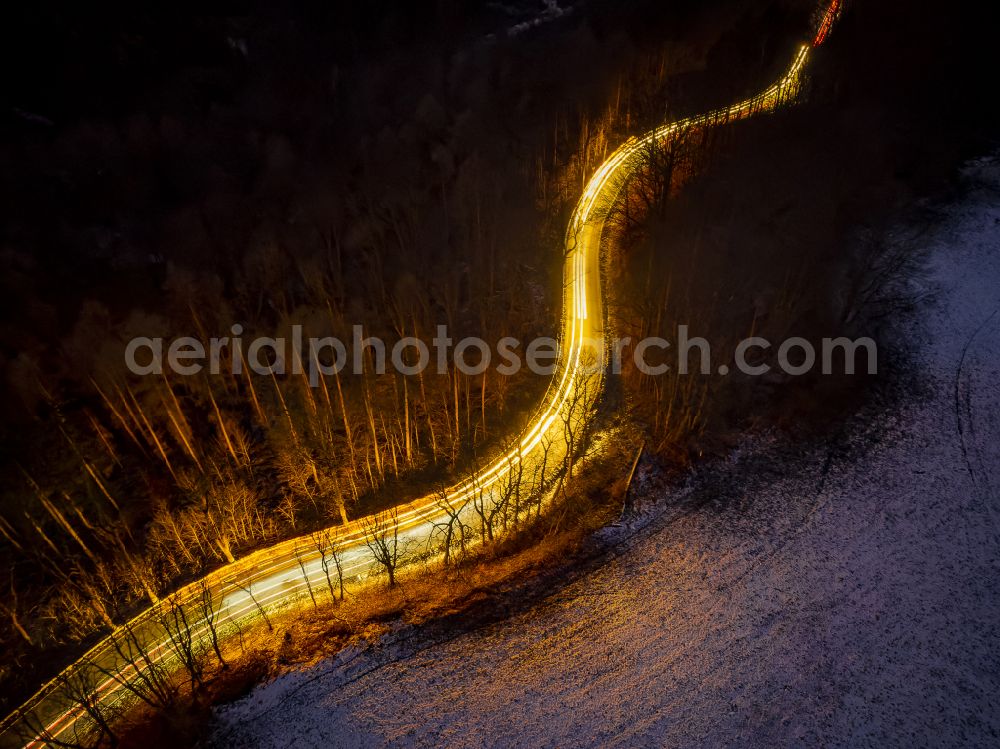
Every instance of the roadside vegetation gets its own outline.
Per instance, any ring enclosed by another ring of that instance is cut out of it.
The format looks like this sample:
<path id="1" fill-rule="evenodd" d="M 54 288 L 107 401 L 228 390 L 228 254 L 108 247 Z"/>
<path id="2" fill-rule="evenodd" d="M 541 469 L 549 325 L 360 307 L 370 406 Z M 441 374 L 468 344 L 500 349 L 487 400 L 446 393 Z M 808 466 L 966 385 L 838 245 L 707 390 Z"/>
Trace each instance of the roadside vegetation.
<path id="1" fill-rule="evenodd" d="M 55 745 L 70 747 L 109 747 L 154 749 L 195 745 L 211 722 L 213 706 L 237 699 L 261 682 L 350 648 L 371 648 L 386 631 L 400 625 L 434 625 L 444 628 L 467 627 L 493 619 L 509 591 L 538 575 L 569 565 L 576 556 L 587 557 L 587 536 L 622 514 L 633 456 L 625 451 L 637 437 L 621 424 L 607 424 L 616 439 L 579 462 L 575 475 L 552 490 L 555 502 L 549 511 L 540 513 L 527 505 L 517 532 L 497 518 L 483 519 L 485 526 L 456 528 L 451 554 L 426 563 L 417 560 L 419 550 L 402 546 L 392 529 L 393 511 L 375 514 L 365 535 L 373 557 L 381 563 L 383 575 L 362 588 L 346 592 L 335 554 L 330 561 L 326 586 L 310 586 L 306 598 L 289 606 L 264 609 L 224 637 L 214 623 L 218 613 L 206 588 L 203 607 L 164 606 L 160 615 L 168 631 L 171 663 L 155 662 L 150 647 L 142 642 L 138 628 L 119 629 L 115 636 L 115 648 L 143 677 L 128 680 L 123 700 L 114 706 L 93 699 L 97 683 L 112 674 L 69 673 L 59 678 L 58 691 L 65 700 L 85 711 L 91 728 L 77 735 L 54 737 L 35 721 L 28 721 L 20 727 L 25 742 L 39 737 Z M 206 621 L 212 636 L 198 639 L 194 633 Z"/>

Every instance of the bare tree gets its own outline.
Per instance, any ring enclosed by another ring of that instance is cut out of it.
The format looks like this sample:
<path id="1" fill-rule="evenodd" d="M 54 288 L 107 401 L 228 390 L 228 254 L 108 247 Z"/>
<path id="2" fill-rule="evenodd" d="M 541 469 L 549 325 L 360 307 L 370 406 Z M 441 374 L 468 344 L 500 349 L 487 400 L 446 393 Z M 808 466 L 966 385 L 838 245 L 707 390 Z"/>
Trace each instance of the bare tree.
<path id="1" fill-rule="evenodd" d="M 584 373 L 575 379 L 573 388 L 568 395 L 565 406 L 559 413 L 563 428 L 563 434 L 566 445 L 566 452 L 564 458 L 564 467 L 563 486 L 573 478 L 573 471 L 577 454 L 584 440 L 584 433 L 590 421 L 590 415 L 599 392 L 599 375 Z"/>
<path id="2" fill-rule="evenodd" d="M 127 692 L 149 706 L 158 709 L 171 706 L 176 702 L 177 690 L 170 678 L 169 670 L 158 660 L 152 656 L 143 641 L 143 634 L 130 621 L 108 636 L 107 641 L 118 660 L 118 664 L 111 667 L 96 660 L 82 661 L 115 682 Z"/>
<path id="3" fill-rule="evenodd" d="M 90 570 L 86 570 L 77 564 L 76 573 L 69 578 L 71 582 L 80 593 L 93 613 L 110 629 L 114 629 L 123 598 L 120 594 L 119 581 L 111 569 L 110 565 L 102 561 L 93 564 Z"/>
<path id="4" fill-rule="evenodd" d="M 267 625 L 268 629 L 273 632 L 274 628 L 271 621 L 264 608 L 259 602 L 253 594 L 252 590 L 253 580 L 249 579 L 245 584 L 233 580 L 233 585 L 248 595 Z"/>
<path id="5" fill-rule="evenodd" d="M 521 511 L 522 497 L 522 485 L 524 466 L 524 461 L 519 449 L 515 451 L 515 445 L 511 443 L 505 443 L 502 449 L 507 457 L 505 470 L 498 476 L 494 493 L 494 503 L 490 515 L 491 523 L 499 522 L 503 530 L 507 531 L 510 526 L 517 527 Z"/>
<path id="6" fill-rule="evenodd" d="M 494 504 L 492 493 L 487 491 L 479 479 L 480 472 L 478 466 L 473 467 L 471 505 L 476 515 L 479 519 L 480 529 L 480 536 L 484 544 L 488 541 L 492 543 L 494 539 L 493 526 L 494 515 L 493 510 Z"/>
<path id="7" fill-rule="evenodd" d="M 65 747 L 90 747 L 103 744 L 113 747 L 118 746 L 119 738 L 112 725 L 119 717 L 119 710 L 102 699 L 99 689 L 100 673 L 83 663 L 63 671 L 55 679 L 57 693 L 81 716 L 72 722 L 72 736 L 56 735 L 32 712 L 23 714 L 18 724 L 19 738 L 27 745 L 43 742 L 48 746 Z"/>
<path id="8" fill-rule="evenodd" d="M 157 619 L 166 634 L 169 647 L 190 678 L 192 691 L 203 684 L 204 674 L 204 649 L 196 636 L 185 608 L 175 595 L 163 600 L 157 607 Z"/>
<path id="9" fill-rule="evenodd" d="M 844 290 L 841 318 L 845 324 L 851 324 L 860 316 L 866 316 L 874 319 L 881 318 L 894 311 L 911 309 L 923 296 L 917 292 L 913 281 L 925 273 L 927 250 L 917 243 L 927 230 L 923 228 L 911 237 L 896 237 L 869 230 L 861 232 L 852 254 L 857 257 L 849 267 Z"/>
<path id="10" fill-rule="evenodd" d="M 548 472 L 551 452 L 554 441 L 549 435 L 545 433 L 538 444 L 541 451 L 541 461 L 533 469 L 531 489 L 529 495 L 534 501 L 536 512 L 536 518 L 540 515 L 543 496 L 549 484 Z"/>
<path id="11" fill-rule="evenodd" d="M 445 488 L 440 488 L 437 494 L 436 507 L 445 513 L 446 519 L 435 524 L 432 535 L 439 534 L 443 536 L 444 563 L 446 566 L 452 562 L 452 550 L 457 540 L 460 554 L 463 558 L 466 551 L 468 528 L 462 519 L 461 514 L 466 504 L 452 499 Z"/>
<path id="12" fill-rule="evenodd" d="M 302 576 L 307 588 L 308 593 L 315 611 L 318 607 L 315 595 L 313 591 L 311 581 L 309 577 L 301 551 L 297 546 L 294 551 L 294 554 Z"/>
<path id="13" fill-rule="evenodd" d="M 331 600 L 337 600 L 332 580 L 330 566 L 332 561 L 337 575 L 339 590 L 339 600 L 343 601 L 345 596 L 343 570 L 341 557 L 336 547 L 335 541 L 328 529 L 320 532 L 314 532 L 311 536 L 314 546 L 320 555 L 320 561 L 331 596 Z"/>
<path id="14" fill-rule="evenodd" d="M 396 585 L 396 573 L 400 559 L 400 549 L 398 519 L 398 509 L 394 508 L 373 514 L 363 520 L 364 541 L 374 559 L 387 574 L 390 588 Z"/>
<path id="15" fill-rule="evenodd" d="M 14 579 L 14 573 L 11 569 L 10 586 L 10 595 L 9 599 L 5 600 L 0 599 L 0 611 L 8 620 L 15 631 L 30 645 L 34 644 L 30 635 L 20 620 L 20 607 Z"/>
<path id="16" fill-rule="evenodd" d="M 222 668 L 227 670 L 228 666 L 221 650 L 218 622 L 219 611 L 215 605 L 215 598 L 206 579 L 202 578 L 197 584 L 197 596 L 194 602 L 196 612 L 205 626 L 209 637 L 210 644 Z"/>

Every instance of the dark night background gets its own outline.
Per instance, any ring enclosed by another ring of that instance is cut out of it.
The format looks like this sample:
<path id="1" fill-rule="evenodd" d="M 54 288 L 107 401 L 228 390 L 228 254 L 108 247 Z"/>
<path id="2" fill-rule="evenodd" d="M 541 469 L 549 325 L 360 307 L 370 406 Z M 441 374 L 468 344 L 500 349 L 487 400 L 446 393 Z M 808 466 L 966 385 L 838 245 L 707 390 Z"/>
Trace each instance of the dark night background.
<path id="1" fill-rule="evenodd" d="M 669 109 L 686 113 L 751 89 L 783 63 L 779 50 L 812 10 L 810 2 L 668 2 L 603 3 L 592 1 L 526 36 L 481 40 L 531 14 L 534 4 L 454 3 L 304 3 L 286 7 L 222 2 L 213 12 L 182 6 L 99 8 L 36 3 L 8 8 L 5 17 L 2 168 L 3 357 L 6 424 L 18 428 L 35 398 L 15 362 L 30 355 L 54 378 L 83 378 L 88 361 L 59 363 L 49 360 L 72 336 L 87 302 L 98 303 L 113 328 L 138 309 L 159 314 L 170 302 L 172 270 L 188 283 L 192 274 L 226 301 L 250 295 L 253 250 L 270 241 L 295 255 L 331 222 L 343 221 L 357 184 L 364 183 L 369 197 L 390 203 L 398 193 L 418 190 L 426 172 L 452 172 L 471 156 L 495 167 L 509 153 L 542 152 L 547 131 L 566 112 L 598 111 L 629 60 L 677 37 L 708 48 L 705 69 L 673 76 Z M 869 181 L 890 179 L 916 194 L 940 188 L 956 160 L 993 142 L 997 112 L 988 77 L 992 62 L 991 27 L 979 6 L 855 2 L 832 44 L 850 52 L 822 56 L 814 77 L 835 90 L 837 113 L 825 123 L 831 151 L 847 138 Z M 513 195 L 504 223 L 541 221 Z M 391 258 L 399 270 L 424 270 L 404 256 Z"/>

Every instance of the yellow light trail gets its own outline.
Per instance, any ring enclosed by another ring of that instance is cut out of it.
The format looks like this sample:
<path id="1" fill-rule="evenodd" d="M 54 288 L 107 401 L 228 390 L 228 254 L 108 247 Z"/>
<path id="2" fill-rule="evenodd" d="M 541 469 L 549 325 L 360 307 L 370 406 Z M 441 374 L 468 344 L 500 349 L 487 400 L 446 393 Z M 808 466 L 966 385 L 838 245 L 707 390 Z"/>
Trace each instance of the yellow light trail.
<path id="1" fill-rule="evenodd" d="M 587 344 L 603 350 L 603 315 L 600 282 L 600 240 L 607 213 L 623 189 L 623 177 L 644 167 L 644 150 L 654 143 L 666 141 L 687 129 L 729 123 L 774 110 L 797 95 L 810 49 L 824 42 L 841 8 L 840 0 L 835 0 L 828 6 L 812 44 L 801 44 L 784 76 L 761 93 L 727 107 L 660 126 L 641 137 L 629 139 L 606 159 L 587 183 L 572 215 L 565 239 L 566 261 L 565 317 L 556 375 L 539 409 L 514 448 L 446 493 L 453 506 L 468 506 L 468 500 L 491 487 L 521 462 L 526 462 L 548 436 L 550 445 L 558 444 L 563 433 L 553 428 L 582 388 L 602 389 L 602 375 L 584 377 L 579 361 Z M 203 583 L 213 592 L 213 607 L 218 600 L 218 626 L 223 628 L 253 614 L 259 606 L 270 607 L 302 599 L 302 589 L 313 583 L 322 585 L 320 558 L 309 535 L 285 541 L 247 556 L 206 576 L 202 581 L 185 586 L 162 602 L 141 613 L 100 642 L 63 673 L 95 663 L 116 676 L 103 678 L 94 689 L 100 700 L 113 704 L 124 697 L 120 681 L 131 673 L 130 667 L 115 664 L 109 640 L 129 630 L 149 631 L 149 660 L 155 663 L 171 659 L 170 643 L 156 623 L 157 614 L 172 603 L 189 606 L 200 597 Z M 0 725 L 0 746 L 18 745 L 13 729 L 25 714 L 33 714 L 48 736 L 58 739 L 75 733 L 87 719 L 80 707 L 65 704 L 58 694 L 59 675 L 42 687 L 36 695 Z M 343 559 L 345 581 L 377 571 L 364 546 L 364 517 L 329 530 Z M 401 539 L 430 541 L 436 521 L 443 517 L 436 494 L 398 507 L 397 529 Z M 193 624 L 193 635 L 205 637 L 209 624 L 203 619 Z M 24 745 L 32 748 L 48 743 L 42 733 Z M 252 590 L 255 601 L 243 589 Z"/>

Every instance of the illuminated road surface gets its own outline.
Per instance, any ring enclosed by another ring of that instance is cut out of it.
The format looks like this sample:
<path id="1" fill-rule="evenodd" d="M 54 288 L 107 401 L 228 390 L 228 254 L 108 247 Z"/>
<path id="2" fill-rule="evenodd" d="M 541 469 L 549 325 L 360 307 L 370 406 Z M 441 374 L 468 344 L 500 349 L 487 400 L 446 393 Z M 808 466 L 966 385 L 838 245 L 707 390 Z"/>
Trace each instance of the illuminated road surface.
<path id="1" fill-rule="evenodd" d="M 621 192 L 627 177 L 642 169 L 651 145 L 661 144 L 689 129 L 715 126 L 774 110 L 796 96 L 810 48 L 823 42 L 839 9 L 839 0 L 834 0 L 823 18 L 813 43 L 801 45 L 783 78 L 757 96 L 705 114 L 658 127 L 640 138 L 631 138 L 603 163 L 588 183 L 570 221 L 565 241 L 564 300 L 560 355 L 555 375 L 542 404 L 513 449 L 448 492 L 448 500 L 469 527 L 478 528 L 472 498 L 483 497 L 488 504 L 514 468 L 522 471 L 525 482 L 537 474 L 544 458 L 547 467 L 561 466 L 567 449 L 566 422 L 574 423 L 576 432 L 590 414 L 602 387 L 603 373 L 594 365 L 592 355 L 601 356 L 604 348 L 604 313 L 602 303 L 600 241 L 608 214 Z M 310 591 L 318 597 L 328 595 L 327 578 L 314 540 L 308 536 L 290 540 L 257 552 L 206 576 L 215 625 L 222 635 L 236 632 L 235 624 L 259 618 L 261 610 L 311 604 Z M 24 707 L 3 722 L 2 746 L 44 746 L 52 740 L 72 742 L 84 739 L 92 727 L 91 718 L 63 693 L 58 677 L 44 686 Z M 124 685 L 135 673 L 113 646 L 114 634 L 99 643 L 61 676 L 74 672 L 92 684 L 101 705 L 126 707 L 135 698 Z M 429 496 L 398 507 L 399 548 L 427 563 L 441 558 L 440 524 L 447 519 L 439 496 Z M 354 592 L 384 572 L 365 544 L 364 518 L 329 530 L 341 557 L 345 585 Z M 161 619 L 168 607 L 162 603 L 143 612 L 126 626 L 145 647 L 149 661 L 180 666 Z M 209 634 L 201 586 L 192 583 L 168 599 L 183 606 L 195 638 L 207 649 Z M 117 634 L 119 644 L 127 631 L 124 627 Z M 30 723 L 34 730 L 28 735 L 24 727 Z"/>

